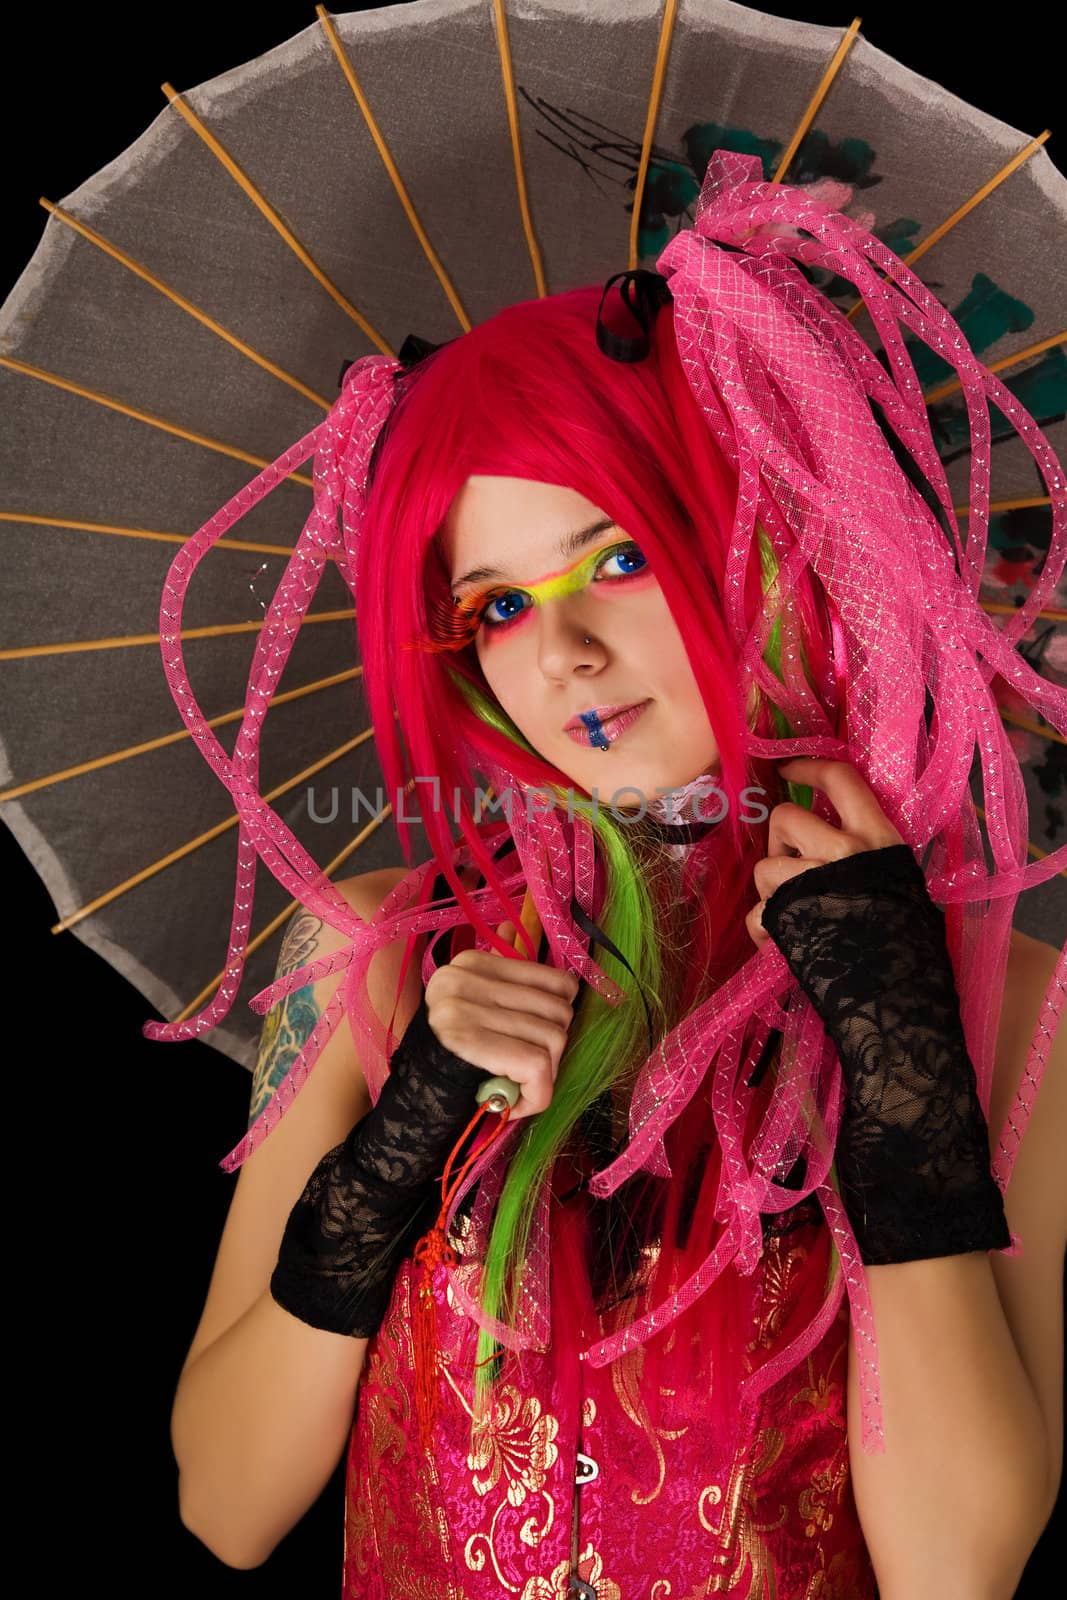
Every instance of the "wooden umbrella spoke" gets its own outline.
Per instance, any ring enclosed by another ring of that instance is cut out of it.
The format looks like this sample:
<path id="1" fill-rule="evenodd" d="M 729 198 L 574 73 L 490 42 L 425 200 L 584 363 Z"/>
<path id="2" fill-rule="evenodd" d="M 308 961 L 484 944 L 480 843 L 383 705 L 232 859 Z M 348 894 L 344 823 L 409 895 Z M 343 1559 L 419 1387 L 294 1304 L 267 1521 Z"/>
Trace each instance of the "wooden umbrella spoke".
<path id="1" fill-rule="evenodd" d="M 12 660 L 104 649 L 117 649 L 150 645 L 160 646 L 160 633 L 145 634 L 35 646 L 20 647 L 0 650 L 0 660 Z M 201 638 L 226 636 L 258 631 L 263 627 L 263 618 L 245 623 L 210 625 L 197 628 L 183 629 L 178 636 L 182 641 Z M 301 624 L 329 622 L 354 618 L 356 614 L 354 608 L 309 614 L 301 619 Z"/>
<path id="2" fill-rule="evenodd" d="M 772 182 L 781 182 L 844 62 L 855 40 L 862 21 L 861 17 L 856 17 L 840 41 L 836 51 L 825 71 L 772 178 Z"/>
<path id="3" fill-rule="evenodd" d="M 201 139 L 305 267 L 336 303 L 358 326 L 383 355 L 395 360 L 396 353 L 374 326 L 363 316 L 317 263 L 267 199 L 178 92 L 167 82 L 161 87 L 172 105 Z"/>
<path id="4" fill-rule="evenodd" d="M 186 857 L 238 824 L 241 816 L 234 814 L 165 855 L 72 913 L 53 926 L 50 931 L 54 934 L 63 932 L 128 892 Z M 267 805 L 289 792 L 373 737 L 374 730 L 372 726 L 335 749 L 261 797 Z"/>
<path id="5" fill-rule="evenodd" d="M 1013 354 L 1007 356 L 994 363 L 988 364 L 987 370 L 995 374 L 1022 363 L 1056 346 L 1067 342 L 1067 330 L 1064 330 Z M 962 387 L 960 381 L 957 377 L 951 380 L 947 380 L 924 395 L 924 403 L 929 406 L 938 402 Z"/>
<path id="6" fill-rule="evenodd" d="M 990 502 L 988 509 L 990 514 L 996 514 L 1011 510 L 1051 505 L 1051 499 L 1050 495 L 1017 498 Z M 970 504 L 962 504 L 953 507 L 954 514 L 958 516 L 971 516 L 971 508 Z"/>
<path id="7" fill-rule="evenodd" d="M 139 262 L 63 208 L 42 197 L 40 203 L 50 214 L 95 245 L 99 249 L 140 278 L 218 337 L 259 366 L 328 412 L 331 408 L 331 402 L 263 355 L 227 329 Z"/>
<path id="8" fill-rule="evenodd" d="M 0 365 L 84 398 L 187 441 L 262 469 L 273 465 L 270 461 L 231 445 L 198 433 L 129 405 L 117 399 L 55 374 L 7 356 L 0 356 Z M 298 472 L 291 472 L 285 481 L 292 481 L 313 489 L 314 484 L 312 479 Z"/>
<path id="9" fill-rule="evenodd" d="M 548 294 L 541 255 L 534 231 L 529 205 L 521 146 L 518 112 L 505 7 L 502 0 L 493 0 L 497 43 L 500 60 L 520 210 L 528 252 L 531 260 L 538 298 L 543 298 Z"/>
<path id="10" fill-rule="evenodd" d="M 1048 740 L 1062 744 L 1067 744 L 1067 738 L 1052 727 L 1039 725 L 1012 712 L 1002 709 L 999 713 L 1002 721 Z"/>
<path id="11" fill-rule="evenodd" d="M 978 602 L 986 612 L 1001 614 L 1017 614 L 1019 606 L 1006 602 L 989 601 Z M 1060 622 L 1067 621 L 1067 611 L 1053 608 L 1039 611 L 1035 614 L 1034 622 L 1041 618 Z"/>
<path id="12" fill-rule="evenodd" d="M 902 264 L 909 266 L 934 246 L 990 195 L 1046 142 L 1050 135 L 1050 130 L 1045 130 L 1022 149 L 953 213 L 907 254 L 900 257 Z M 848 320 L 853 320 L 867 307 L 864 299 L 859 299 L 846 314 Z"/>
<path id="13" fill-rule="evenodd" d="M 1036 859 L 1045 859 L 1052 853 L 1043 849 L 1028 839 L 1027 846 L 1029 855 Z M 980 820 L 986 821 L 986 812 L 977 802 L 973 802 L 976 813 Z M 1061 869 L 1057 875 L 1067 877 L 1067 869 Z"/>
<path id="14" fill-rule="evenodd" d="M 0 803 L 20 798 L 25 795 L 153 751 L 192 737 L 190 730 L 184 727 L 179 730 L 97 757 L 5 790 L 0 791 Z M 275 706 L 296 700 L 360 676 L 364 670 L 361 665 L 288 691 L 274 695 L 271 704 Z M 214 729 L 242 718 L 246 714 L 244 705 L 208 720 L 205 726 Z"/>
<path id="15" fill-rule="evenodd" d="M 472 325 L 449 275 L 429 240 L 390 151 L 330 17 L 323 5 L 315 7 L 320 23 L 367 125 L 368 130 L 381 156 L 388 175 L 413 230 L 458 319 L 463 332 L 470 331 Z"/>
<path id="16" fill-rule="evenodd" d="M 189 535 L 167 533 L 126 526 L 93 522 L 67 517 L 60 517 L 27 512 L 0 510 L 0 521 L 55 527 L 106 535 L 112 535 L 182 545 L 188 543 Z M 211 547 L 212 552 L 219 549 L 276 555 L 288 558 L 293 555 L 293 547 L 289 546 L 233 539 L 222 536 Z M 334 552 L 329 551 L 330 559 L 336 559 Z"/>
<path id="17" fill-rule="evenodd" d="M 630 225 L 628 261 L 629 271 L 636 269 L 638 261 L 638 240 L 641 210 L 652 146 L 666 72 L 677 9 L 677 0 L 666 0 L 662 19 L 656 59 L 651 84 L 641 151 L 636 179 Z"/>

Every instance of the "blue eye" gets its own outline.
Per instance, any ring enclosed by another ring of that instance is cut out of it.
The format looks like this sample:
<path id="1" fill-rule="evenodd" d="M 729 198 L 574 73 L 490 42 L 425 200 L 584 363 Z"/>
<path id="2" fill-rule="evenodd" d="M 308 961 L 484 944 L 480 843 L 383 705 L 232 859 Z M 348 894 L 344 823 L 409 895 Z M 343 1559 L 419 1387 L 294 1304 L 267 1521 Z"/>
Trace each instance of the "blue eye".
<path id="1" fill-rule="evenodd" d="M 482 614 L 481 620 L 491 626 L 499 626 L 503 623 L 512 621 L 524 610 L 529 608 L 521 604 L 523 597 L 523 591 L 517 590 L 510 590 L 494 596 L 487 604 Z M 491 616 L 492 608 L 498 606 L 507 606 L 509 602 L 519 602 L 517 608 L 509 611 L 500 616 Z"/>
<path id="2" fill-rule="evenodd" d="M 591 581 L 619 581 L 636 575 L 647 566 L 647 559 L 634 542 L 628 541 L 608 548 L 597 563 Z M 478 620 L 492 630 L 499 630 L 518 619 L 531 606 L 524 603 L 532 598 L 524 590 L 515 589 L 498 592 L 486 601 Z M 624 564 L 621 572 L 605 573 L 605 569 L 614 560 Z M 501 613 L 493 614 L 493 607 L 501 607 Z"/>
<path id="3" fill-rule="evenodd" d="M 625 563 L 637 563 L 625 568 L 619 576 L 625 577 L 632 575 L 641 570 L 647 565 L 647 560 L 636 544 L 631 543 L 618 547 L 608 553 L 604 562 L 596 569 L 598 578 L 609 561 L 615 560 Z"/>

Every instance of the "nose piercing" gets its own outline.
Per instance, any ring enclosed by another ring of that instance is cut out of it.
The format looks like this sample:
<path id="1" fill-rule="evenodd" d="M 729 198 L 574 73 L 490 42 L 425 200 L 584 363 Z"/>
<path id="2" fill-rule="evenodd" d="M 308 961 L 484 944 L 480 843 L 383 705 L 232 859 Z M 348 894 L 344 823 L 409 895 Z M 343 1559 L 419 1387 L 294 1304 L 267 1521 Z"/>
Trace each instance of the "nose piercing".
<path id="1" fill-rule="evenodd" d="M 584 643 L 587 645 L 591 643 L 591 639 L 587 636 L 584 639 Z"/>

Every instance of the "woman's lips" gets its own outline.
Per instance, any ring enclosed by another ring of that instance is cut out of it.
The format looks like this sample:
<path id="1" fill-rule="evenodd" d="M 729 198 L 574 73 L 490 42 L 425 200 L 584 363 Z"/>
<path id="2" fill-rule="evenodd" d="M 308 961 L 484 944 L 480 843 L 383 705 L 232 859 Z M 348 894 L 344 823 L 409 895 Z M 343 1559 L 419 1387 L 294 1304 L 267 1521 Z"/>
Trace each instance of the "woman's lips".
<path id="1" fill-rule="evenodd" d="M 647 700 L 613 715 L 602 722 L 593 714 L 589 714 L 589 724 L 564 730 L 573 741 L 585 747 L 607 749 L 631 726 L 636 722 L 651 702 Z"/>

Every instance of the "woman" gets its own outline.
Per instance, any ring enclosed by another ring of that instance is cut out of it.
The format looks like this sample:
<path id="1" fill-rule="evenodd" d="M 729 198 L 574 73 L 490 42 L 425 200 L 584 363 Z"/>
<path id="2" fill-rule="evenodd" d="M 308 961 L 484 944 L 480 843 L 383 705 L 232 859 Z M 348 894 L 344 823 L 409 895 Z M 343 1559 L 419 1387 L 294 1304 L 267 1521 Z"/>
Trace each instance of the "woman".
<path id="1" fill-rule="evenodd" d="M 306 603 L 342 509 L 344 572 L 358 597 L 364 681 L 389 790 L 418 786 L 432 861 L 330 885 L 254 804 L 243 813 L 248 836 L 279 877 L 304 889 L 264 1008 L 276 1006 L 256 1071 L 249 1136 L 205 1311 L 181 1376 L 172 1423 L 185 1523 L 229 1565 L 259 1565 L 318 1494 L 349 1440 L 345 1595 L 820 1596 L 1011 1595 L 1060 1482 L 1058 1270 L 1067 1230 L 1056 1178 L 1067 1069 L 1055 1049 L 1006 1195 L 989 1171 L 1035 1036 L 1051 1039 L 1061 994 L 1055 949 L 1013 934 L 1005 981 L 1008 892 L 982 903 L 984 866 L 965 783 L 975 733 L 993 702 L 968 645 L 980 608 L 936 538 L 938 524 L 872 422 L 867 392 L 923 461 L 905 381 L 900 411 L 796 271 L 758 246 L 756 199 L 784 197 L 796 256 L 849 223 L 775 185 L 732 186 L 714 159 L 694 234 L 669 246 L 671 295 L 639 273 L 641 336 L 631 347 L 602 328 L 593 289 L 511 308 L 404 372 L 355 371 L 317 448 L 321 496 L 291 570 Z M 487 1073 L 516 1082 L 518 1102 L 491 1142 L 471 1120 Z M 511 952 L 524 888 L 533 891 L 548 950 Z M 992 819 L 1013 845 L 993 875 L 1020 889 L 1018 796 Z M 913 850 L 930 842 L 949 910 L 934 907 Z M 246 796 L 251 746 L 239 741 L 223 780 Z M 1005 741 L 983 746 L 992 774 L 1010 791 Z M 949 724 L 960 691 L 982 698 L 972 723 Z M 445 1162 L 476 1155 L 441 1203 Z M 202 529 L 204 549 L 235 517 Z"/>

